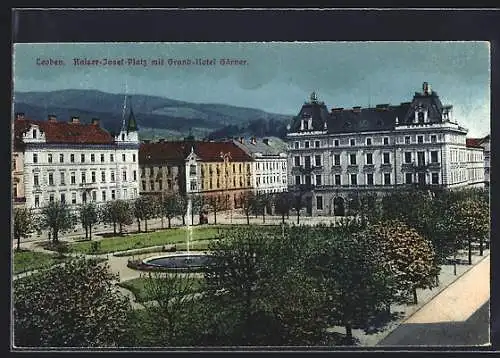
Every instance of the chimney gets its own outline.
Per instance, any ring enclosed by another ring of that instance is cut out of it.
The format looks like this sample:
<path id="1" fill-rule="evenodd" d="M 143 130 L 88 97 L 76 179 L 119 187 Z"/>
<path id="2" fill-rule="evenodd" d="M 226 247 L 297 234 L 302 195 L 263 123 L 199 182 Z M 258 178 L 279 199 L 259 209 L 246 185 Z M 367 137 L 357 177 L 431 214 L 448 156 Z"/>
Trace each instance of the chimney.
<path id="1" fill-rule="evenodd" d="M 269 139 L 268 138 L 264 138 L 263 141 L 264 144 L 269 145 Z"/>
<path id="2" fill-rule="evenodd" d="M 429 82 L 424 82 L 423 85 L 423 91 L 424 95 L 429 95 L 430 93 L 430 87 L 428 83 Z"/>
<path id="3" fill-rule="evenodd" d="M 16 118 L 16 120 L 24 120 L 25 116 L 26 115 L 22 112 L 19 112 L 15 114 Z"/>
<path id="4" fill-rule="evenodd" d="M 244 142 L 244 137 L 239 137 L 239 142 L 243 144 Z"/>
<path id="5" fill-rule="evenodd" d="M 353 110 L 354 113 L 360 113 L 361 111 L 361 107 L 359 106 L 354 106 L 352 110 Z"/>
<path id="6" fill-rule="evenodd" d="M 252 144 L 256 144 L 256 139 L 257 138 L 253 137 L 252 136 L 251 141 Z"/>
<path id="7" fill-rule="evenodd" d="M 97 118 L 92 118 L 91 123 L 92 125 L 99 126 L 100 124 L 100 120 Z"/>
<path id="8" fill-rule="evenodd" d="M 80 123 L 79 121 L 79 117 L 77 116 L 72 116 L 71 118 L 71 122 L 69 123 L 76 123 L 74 124 Z"/>
<path id="9" fill-rule="evenodd" d="M 164 143 L 165 141 L 165 139 L 164 138 L 160 138 L 159 140 L 158 138 L 158 143 Z"/>
<path id="10" fill-rule="evenodd" d="M 51 122 L 55 122 L 57 121 L 57 117 L 55 115 L 51 114 L 49 114 L 48 117 L 48 121 Z"/>

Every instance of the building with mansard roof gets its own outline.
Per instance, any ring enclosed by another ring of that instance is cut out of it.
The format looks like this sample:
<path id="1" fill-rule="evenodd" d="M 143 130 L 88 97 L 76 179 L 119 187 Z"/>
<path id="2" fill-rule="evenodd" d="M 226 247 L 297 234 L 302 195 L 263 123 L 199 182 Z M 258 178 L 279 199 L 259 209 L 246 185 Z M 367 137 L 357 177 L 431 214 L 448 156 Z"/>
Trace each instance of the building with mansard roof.
<path id="1" fill-rule="evenodd" d="M 50 114 L 47 120 L 33 120 L 18 112 L 14 120 L 13 157 L 13 203 L 24 203 L 27 208 L 40 208 L 52 201 L 62 201 L 74 206 L 91 201 L 99 203 L 117 199 L 132 199 L 138 196 L 138 152 L 139 144 L 137 123 L 132 108 L 118 135 L 114 136 L 101 127 L 99 119 L 93 119 L 90 124 L 82 123 L 77 115 L 67 121 L 63 121 Z"/>
<path id="2" fill-rule="evenodd" d="M 305 197 L 307 213 L 314 215 L 344 215 L 353 197 L 364 191 L 383 193 L 400 186 L 415 185 L 437 186 L 447 188 L 484 185 L 484 152 L 479 148 L 466 145 L 467 129 L 460 126 L 454 117 L 452 105 L 442 105 L 437 92 L 433 91 L 428 83 L 423 83 L 422 92 L 415 92 L 412 101 L 395 106 L 381 103 L 374 108 L 334 108 L 329 111 L 324 103 L 313 93 L 287 128 L 289 187 L 291 191 L 302 191 Z"/>

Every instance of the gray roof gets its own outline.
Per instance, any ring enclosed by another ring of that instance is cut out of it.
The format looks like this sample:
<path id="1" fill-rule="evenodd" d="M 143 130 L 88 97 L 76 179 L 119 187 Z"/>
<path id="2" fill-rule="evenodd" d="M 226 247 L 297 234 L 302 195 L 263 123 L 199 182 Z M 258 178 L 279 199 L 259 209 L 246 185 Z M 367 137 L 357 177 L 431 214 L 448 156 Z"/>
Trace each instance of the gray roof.
<path id="1" fill-rule="evenodd" d="M 257 153 L 260 153 L 265 156 L 275 156 L 281 153 L 286 153 L 287 146 L 285 142 L 279 138 L 275 137 L 270 137 L 266 138 L 256 138 L 254 143 L 251 139 L 244 139 L 242 144 L 239 140 L 234 140 L 235 144 L 244 150 L 252 156 Z M 267 140 L 267 144 L 263 142 Z"/>
<path id="2" fill-rule="evenodd" d="M 404 124 L 413 123 L 415 111 L 419 108 L 427 109 L 428 115 L 428 119 L 430 123 L 439 123 L 443 121 L 442 117 L 443 111 L 449 110 L 452 106 L 443 106 L 437 93 L 429 90 L 424 82 L 424 90 L 422 93 L 416 92 L 411 102 L 406 102 L 395 106 L 387 104 L 378 105 L 374 108 L 368 108 L 354 107 L 353 109 L 335 108 L 329 112 L 325 104 L 312 97 L 310 102 L 305 103 L 291 124 L 288 132 L 327 131 L 327 133 L 343 133 L 373 131 L 384 131 L 394 129 L 396 124 L 396 118 L 398 118 L 399 124 Z M 308 130 L 305 124 L 305 130 L 301 130 L 301 120 L 312 118 L 312 124 L 313 128 Z"/>

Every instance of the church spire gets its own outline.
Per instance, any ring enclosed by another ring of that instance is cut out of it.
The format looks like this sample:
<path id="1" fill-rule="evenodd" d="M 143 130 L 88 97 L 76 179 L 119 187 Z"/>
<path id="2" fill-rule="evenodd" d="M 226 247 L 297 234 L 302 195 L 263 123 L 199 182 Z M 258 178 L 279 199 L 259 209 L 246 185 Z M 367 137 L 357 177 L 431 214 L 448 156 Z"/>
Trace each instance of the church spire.
<path id="1" fill-rule="evenodd" d="M 132 104 L 131 102 L 130 105 L 130 113 L 128 118 L 126 130 L 127 134 L 130 132 L 137 131 L 138 131 L 138 128 L 135 116 L 133 111 Z"/>

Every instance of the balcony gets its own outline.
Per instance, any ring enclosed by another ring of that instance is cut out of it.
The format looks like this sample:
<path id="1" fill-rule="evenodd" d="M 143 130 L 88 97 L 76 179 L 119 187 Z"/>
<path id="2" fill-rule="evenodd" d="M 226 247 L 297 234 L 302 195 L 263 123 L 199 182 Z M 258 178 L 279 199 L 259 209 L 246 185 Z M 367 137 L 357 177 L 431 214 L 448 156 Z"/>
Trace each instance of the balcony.
<path id="1" fill-rule="evenodd" d="M 339 163 L 339 165 L 333 165 L 332 168 L 332 172 L 337 173 L 341 173 L 342 171 L 342 167 Z"/>
<path id="2" fill-rule="evenodd" d="M 381 164 L 380 169 L 383 171 L 392 170 L 392 164 L 388 163 L 383 163 L 385 164 Z"/>
<path id="3" fill-rule="evenodd" d="M 359 170 L 359 166 L 356 164 L 351 164 L 347 166 L 347 172 L 350 173 L 357 173 Z"/>
<path id="4" fill-rule="evenodd" d="M 363 167 L 363 172 L 374 172 L 375 168 L 375 165 L 373 164 L 365 164 Z"/>

